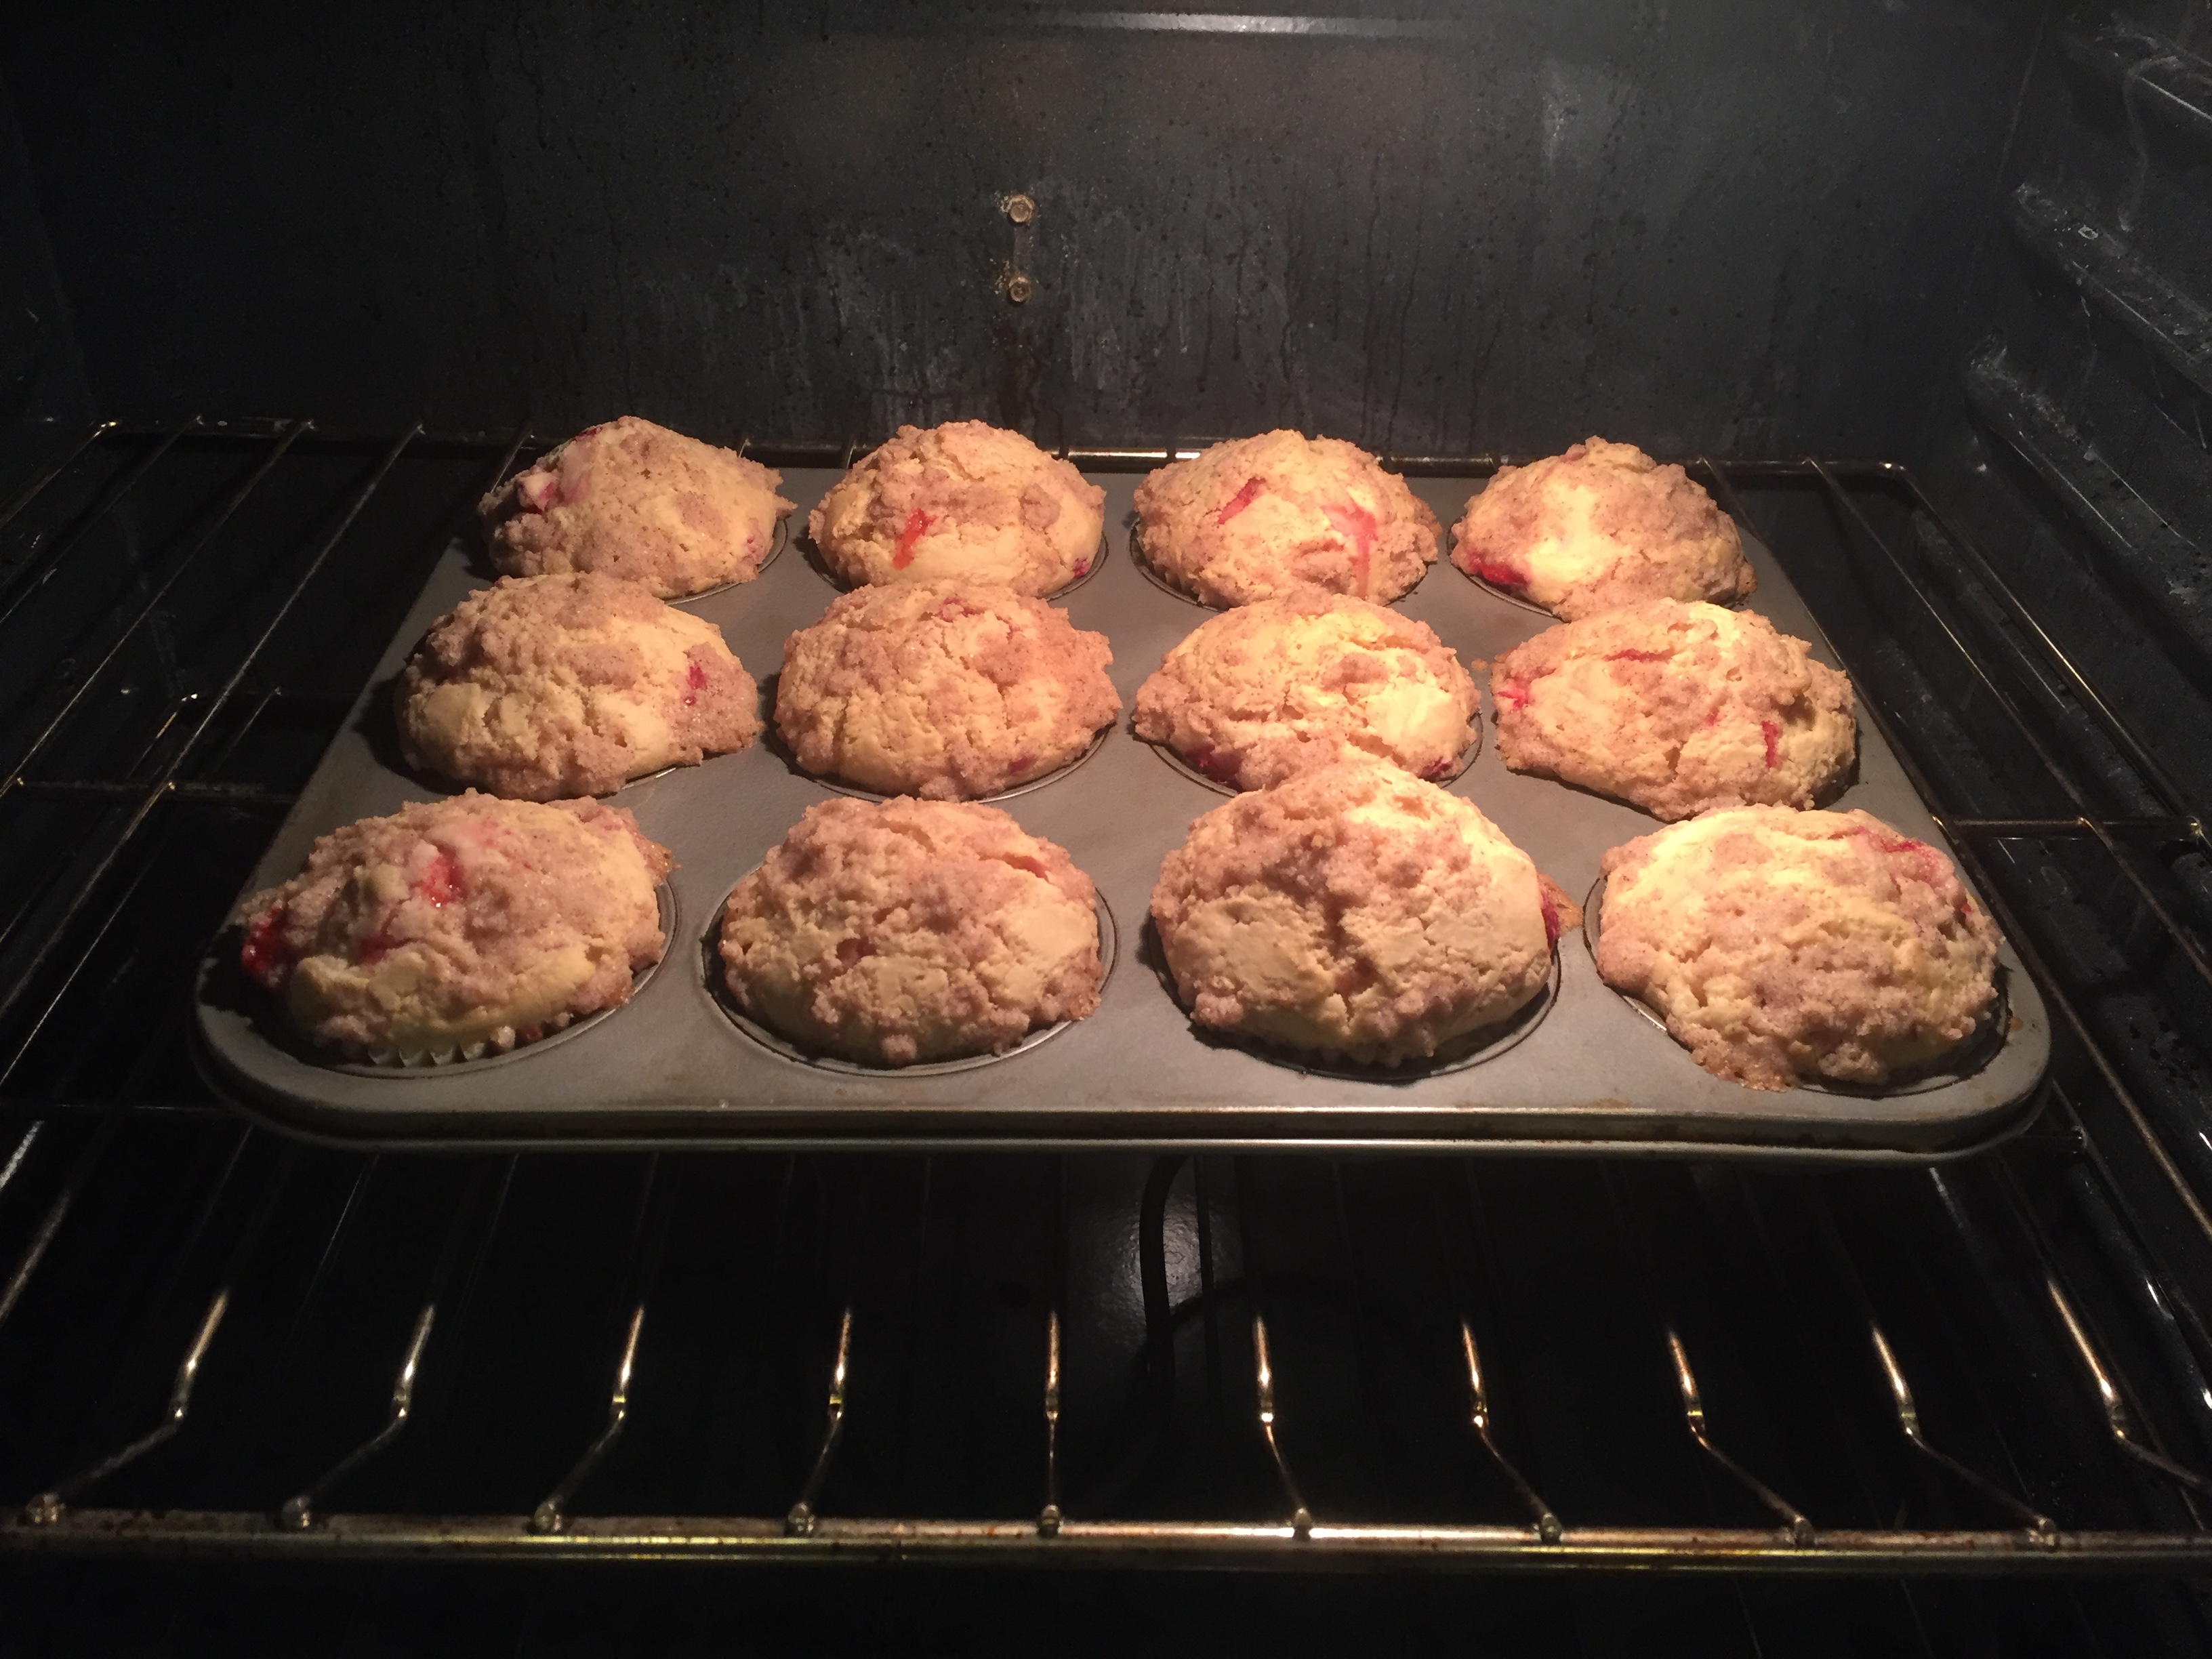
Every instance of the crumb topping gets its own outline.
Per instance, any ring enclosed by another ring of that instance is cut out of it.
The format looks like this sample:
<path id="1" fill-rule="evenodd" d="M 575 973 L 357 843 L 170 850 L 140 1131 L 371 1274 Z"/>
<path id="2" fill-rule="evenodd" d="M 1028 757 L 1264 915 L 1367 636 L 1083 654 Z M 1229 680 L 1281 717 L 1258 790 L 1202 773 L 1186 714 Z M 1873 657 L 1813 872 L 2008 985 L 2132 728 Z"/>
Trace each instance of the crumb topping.
<path id="1" fill-rule="evenodd" d="M 1705 604 L 1661 598 L 1551 628 L 1496 659 L 1491 671 L 1501 756 L 1510 769 L 1547 775 L 1619 797 L 1670 821 L 1718 807 L 1757 804 L 1808 807 L 1848 777 L 1856 753 L 1855 701 L 1848 677 L 1812 659 L 1808 643 L 1778 632 L 1765 617 Z"/>
<path id="2" fill-rule="evenodd" d="M 1431 780 L 1449 774 L 1473 738 L 1478 699 L 1472 677 L 1427 625 L 1367 600 L 1301 587 L 1284 598 L 1241 605 L 1205 623 L 1173 648 L 1137 694 L 1133 726 L 1139 737 L 1168 745 L 1207 775 L 1244 789 L 1265 787 L 1303 769 L 1364 752 Z"/>
<path id="3" fill-rule="evenodd" d="M 738 883 L 725 905 L 719 949 L 731 994 L 747 1012 L 792 1038 L 855 1059 L 897 1065 L 1008 1049 L 1037 1026 L 1086 1017 L 1096 1008 L 1103 976 L 1092 883 L 1055 843 L 1027 835 L 1008 814 L 974 804 L 897 799 L 877 804 L 842 798 L 813 805 L 760 866 Z"/>
<path id="4" fill-rule="evenodd" d="M 777 494 L 781 474 L 720 447 L 678 434 L 634 416 L 586 428 L 484 495 L 477 509 L 493 562 L 506 575 L 532 575 L 590 570 L 642 583 L 659 598 L 678 598 L 726 583 L 750 580 L 772 547 L 775 522 L 795 507 Z"/>
<path id="5" fill-rule="evenodd" d="M 1373 456 L 1346 441 L 1283 429 L 1213 446 L 1192 459 L 1175 462 L 1148 475 L 1135 491 L 1146 559 L 1159 573 L 1208 604 L 1226 607 L 1280 596 L 1302 584 L 1387 604 L 1413 586 L 1437 556 L 1439 526 L 1434 513 Z"/>
<path id="6" fill-rule="evenodd" d="M 1119 714 L 1121 702 L 1105 672 L 1113 657 L 1104 635 L 1074 629 L 1065 611 L 1005 587 L 939 580 L 860 588 L 833 601 L 821 621 L 788 636 L 775 710 L 779 731 L 805 769 L 889 793 L 908 793 L 931 799 L 961 799 L 997 793 L 1066 764 Z"/>
<path id="7" fill-rule="evenodd" d="M 1540 993 L 1550 972 L 1553 939 L 1572 903 L 1541 880 L 1532 861 L 1469 802 L 1378 761 L 1357 757 L 1298 774 L 1276 787 L 1241 795 L 1196 819 L 1184 844 L 1167 856 L 1152 894 L 1152 913 L 1180 994 L 1199 1024 L 1286 1045 L 1382 1064 L 1431 1055 L 1452 1038 L 1502 1021 Z"/>
<path id="8" fill-rule="evenodd" d="M 667 850 L 643 836 L 629 811 L 587 799 L 542 803 L 506 800 L 470 791 L 454 799 L 404 805 L 396 815 L 362 819 L 318 839 L 301 872 L 241 905 L 241 967 L 278 999 L 288 1021 L 315 1042 L 345 1049 L 434 1053 L 482 1042 L 502 1048 L 534 1039 L 570 1018 L 628 1000 L 634 971 L 659 960 L 665 947 L 654 890 L 672 866 Z"/>
<path id="9" fill-rule="evenodd" d="M 1781 1090 L 1804 1076 L 1879 1085 L 1900 1072 L 1933 1062 L 1969 1036 L 1994 1000 L 1997 932 L 1941 850 L 1901 834 L 1864 811 L 1808 811 L 1757 805 L 1712 811 L 1608 851 L 1596 962 L 1604 980 L 1653 1006 L 1702 1067 L 1758 1089 Z"/>
<path id="10" fill-rule="evenodd" d="M 1594 437 L 1525 466 L 1502 465 L 1484 489 L 1471 498 L 1455 529 L 1452 559 L 1461 568 L 1494 584 L 1513 589 L 1570 621 L 1653 598 L 1727 601 L 1753 592 L 1756 574 L 1743 559 L 1736 526 L 1677 465 L 1661 465 L 1635 446 Z"/>
<path id="11" fill-rule="evenodd" d="M 1087 572 L 1101 543 L 1104 495 L 1068 463 L 1048 455 L 1022 434 L 968 420 L 926 429 L 902 425 L 892 439 L 863 458 L 826 494 L 809 518 L 809 533 L 825 562 L 840 579 L 854 586 L 947 580 L 1002 586 L 1027 595 L 1048 594 Z"/>
<path id="12" fill-rule="evenodd" d="M 747 746 L 757 732 L 757 688 L 712 623 L 665 605 L 642 586 L 591 571 L 508 579 L 471 594 L 430 628 L 398 679 L 395 708 L 403 752 L 411 764 L 506 796 L 538 800 L 611 793 L 630 778 Z"/>

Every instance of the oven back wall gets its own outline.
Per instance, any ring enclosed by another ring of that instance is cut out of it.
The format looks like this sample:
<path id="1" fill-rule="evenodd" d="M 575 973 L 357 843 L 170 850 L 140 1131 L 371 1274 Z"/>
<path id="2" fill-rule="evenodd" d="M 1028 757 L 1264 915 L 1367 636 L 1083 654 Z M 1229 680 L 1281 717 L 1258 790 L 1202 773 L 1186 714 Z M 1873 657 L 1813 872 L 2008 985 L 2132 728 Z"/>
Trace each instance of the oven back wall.
<path id="1" fill-rule="evenodd" d="M 1994 187 L 2041 9 L 1989 0 L 1747 0 L 1691 7 L 1532 0 L 1454 11 L 1401 4 L 1389 20 L 880 6 L 696 6 L 146 8 L 81 4 L 21 18 L 4 68 L 94 390 L 105 412 L 312 413 L 326 423 L 534 424 L 550 434 L 627 409 L 720 438 L 876 439 L 897 422 L 974 415 L 1079 445 L 1218 434 L 1290 423 L 1401 453 L 1551 447 L 1601 428 L 1665 451 L 1902 453 L 1968 339 L 1968 273 L 1996 223 Z M 1019 191 L 1036 203 L 1024 228 L 1001 205 Z"/>

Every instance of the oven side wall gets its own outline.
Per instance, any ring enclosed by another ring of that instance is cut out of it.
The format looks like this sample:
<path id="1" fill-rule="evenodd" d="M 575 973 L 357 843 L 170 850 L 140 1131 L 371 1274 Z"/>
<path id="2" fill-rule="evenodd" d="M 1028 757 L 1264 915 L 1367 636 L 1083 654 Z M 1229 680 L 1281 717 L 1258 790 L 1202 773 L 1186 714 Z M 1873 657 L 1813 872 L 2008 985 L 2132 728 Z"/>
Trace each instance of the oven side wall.
<path id="1" fill-rule="evenodd" d="M 94 414 L 94 400 L 40 209 L 15 111 L 4 84 L 0 84 L 0 433 L 21 434 L 27 425 L 85 421 Z M 0 489 L 4 489 L 8 475 L 0 472 Z"/>

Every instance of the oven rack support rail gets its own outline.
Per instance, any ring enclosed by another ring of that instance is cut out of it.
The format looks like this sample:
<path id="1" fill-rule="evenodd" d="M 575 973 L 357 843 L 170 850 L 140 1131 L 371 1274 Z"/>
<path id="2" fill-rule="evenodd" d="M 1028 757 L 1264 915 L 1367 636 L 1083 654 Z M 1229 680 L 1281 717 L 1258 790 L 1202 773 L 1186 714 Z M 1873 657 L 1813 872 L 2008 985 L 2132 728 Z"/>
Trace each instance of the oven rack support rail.
<path id="1" fill-rule="evenodd" d="M 1464 1325 L 1470 1430 L 1529 1511 L 1526 1526 L 1343 1524 L 1307 1505 L 1296 1479 L 1296 1425 L 1275 1418 L 1274 1366 L 1255 1297 L 1254 1423 L 1281 1480 L 1283 1515 L 1261 1522 L 1109 1522 L 1063 1516 L 1051 1456 L 1061 1372 L 1056 1340 L 1043 1366 L 1042 1420 L 1048 1475 L 1036 1517 L 989 1522 L 823 1516 L 813 1507 L 842 1438 L 852 1314 L 842 1323 L 820 1448 L 806 1487 L 784 1517 L 603 1517 L 572 1512 L 594 1471 L 618 1452 L 649 1300 L 641 1288 L 611 1374 L 605 1424 L 532 1515 L 417 1517 L 325 1511 L 321 1496 L 404 1434 L 416 1372 L 434 1336 L 437 1286 L 425 1297 L 379 1428 L 288 1499 L 264 1510 L 104 1510 L 85 1504 L 108 1479 L 190 1428 L 194 1384 L 230 1313 L 231 1283 L 259 1238 L 257 1223 L 179 1357 L 165 1412 L 140 1435 L 34 1494 L 0 1525 L 0 1550 L 403 1557 L 449 1552 L 491 1556 L 813 1560 L 908 1559 L 1310 1567 L 1369 1564 L 1841 1572 L 2202 1572 L 2212 1561 L 2199 1504 L 2212 1485 L 2162 1446 L 2027 1204 L 2012 1212 L 2041 1262 L 2048 1316 L 2118 1451 L 2178 1494 L 2195 1530 L 2069 1528 L 1931 1442 L 1922 1431 L 1909 1378 L 1874 1316 L 1866 1331 L 1893 1395 L 1899 1433 L 1916 1455 L 2017 1524 L 1984 1531 L 1824 1528 L 1729 1453 L 1727 1424 L 1707 1421 L 1692 1350 L 1670 1326 L 1659 1334 L 1681 1396 L 1684 1431 L 1717 1471 L 1774 1519 L 1771 1528 L 1607 1527 L 1557 1516 L 1499 1447 L 1473 1335 Z M 0 922 L 8 968 L 0 985 L 0 1087 L 4 1087 L 131 901 L 108 879 L 161 815 L 209 807 L 282 811 L 286 792 L 222 778 L 222 763 L 283 692 L 253 685 L 255 670 L 394 467 L 410 454 L 481 459 L 489 484 L 541 442 L 526 429 L 505 435 L 325 432 L 309 421 L 222 422 L 193 417 L 155 427 L 105 421 L 68 438 L 0 509 L 0 535 L 96 446 L 130 445 L 133 455 L 68 527 L 0 569 L 0 624 L 34 601 L 88 538 L 181 442 L 241 445 L 259 458 L 186 550 L 142 579 L 99 655 L 0 768 L 0 833 L 13 804 L 58 799 L 103 807 L 85 843 L 88 871 L 57 906 L 27 899 Z M 1739 483 L 1800 484 L 1827 500 L 1849 554 L 1894 582 L 2039 764 L 2072 811 L 2005 816 L 1938 811 L 1939 819 L 2074 1041 L 2078 1082 L 2054 1081 L 2047 1121 L 2094 1176 L 2189 1361 L 2212 1368 L 2212 1334 L 2162 1251 L 2151 1200 L 2185 1218 L 2195 1247 L 2212 1247 L 2212 1210 L 2172 1124 L 2140 1097 L 2097 1023 L 2050 968 L 1985 855 L 2007 843 L 2074 842 L 2094 849 L 2139 901 L 2188 970 L 2212 986 L 2212 962 L 2157 878 L 2154 860 L 2209 851 L 2203 819 L 2128 718 L 2098 692 L 1994 565 L 1936 507 L 1906 468 L 1885 461 L 1710 459 L 1686 458 L 1740 519 Z M 372 465 L 333 525 L 298 551 L 289 586 L 207 690 L 185 693 L 134 757 L 90 776 L 40 764 L 116 670 L 126 643 L 286 456 L 318 448 L 362 453 Z M 1956 594 L 1866 511 L 1870 491 L 1935 526 L 1949 556 L 2029 652 L 2045 685 L 2057 684 L 2131 766 L 2160 812 L 2107 811 L 2042 734 L 2014 680 L 1992 669 Z M 106 1121 L 0 1276 L 0 1338 L 133 1103 L 100 1104 Z M 64 1099 L 0 1106 L 21 1129 L 0 1135 L 0 1199 L 48 1121 L 85 1109 Z M 1902 711 L 1881 706 L 1879 676 L 1858 675 L 1863 701 L 1932 805 L 1942 803 Z M 1070 451 L 1083 466 L 1137 471 L 1191 449 Z M 849 462 L 859 443 L 842 447 L 757 446 L 752 453 L 787 465 Z M 1408 473 L 1481 472 L 1499 457 L 1389 457 Z M 2160 1189 L 2136 1193 L 2112 1172 L 2114 1155 L 2156 1170 Z"/>

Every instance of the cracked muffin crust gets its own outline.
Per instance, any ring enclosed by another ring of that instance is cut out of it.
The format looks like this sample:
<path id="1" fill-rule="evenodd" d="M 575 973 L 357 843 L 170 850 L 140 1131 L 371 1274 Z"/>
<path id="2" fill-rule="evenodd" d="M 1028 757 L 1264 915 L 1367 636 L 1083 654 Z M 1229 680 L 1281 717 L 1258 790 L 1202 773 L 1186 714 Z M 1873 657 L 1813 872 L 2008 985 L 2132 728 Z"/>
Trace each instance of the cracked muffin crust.
<path id="1" fill-rule="evenodd" d="M 1231 610 L 1205 623 L 1173 648 L 1137 694 L 1133 726 L 1140 738 L 1167 744 L 1201 772 L 1242 789 L 1262 788 L 1304 769 L 1365 753 L 1431 780 L 1448 775 L 1474 737 L 1479 697 L 1467 669 L 1427 625 L 1364 599 L 1306 588 Z"/>
<path id="2" fill-rule="evenodd" d="M 1082 754 L 1098 730 L 1118 717 L 1121 702 L 1105 672 L 1113 657 L 1104 635 L 1073 629 L 1065 611 L 1007 588 L 944 580 L 860 588 L 836 599 L 819 622 L 787 637 L 775 714 L 778 730 L 805 769 L 886 793 L 960 799 L 994 793 L 1054 770 Z"/>
<path id="3" fill-rule="evenodd" d="M 1088 572 L 1101 547 L 1104 495 L 1069 463 L 1049 456 L 1022 434 L 966 420 L 925 429 L 902 425 L 892 439 L 860 459 L 826 493 L 809 517 L 809 534 L 831 572 L 849 586 L 953 580 L 1002 586 L 1028 596 L 1050 593 Z"/>
<path id="4" fill-rule="evenodd" d="M 1034 1028 L 1088 1016 L 1097 1006 L 1103 975 L 1093 884 L 1056 844 L 1027 835 L 1007 813 L 979 805 L 899 798 L 877 804 L 843 798 L 815 805 L 727 897 L 718 945 L 729 991 L 744 1010 L 790 1038 L 858 1060 L 897 1066 L 1010 1049 Z"/>
<path id="5" fill-rule="evenodd" d="M 1938 1060 L 1971 1036 L 1994 1000 L 1997 932 L 1940 849 L 1901 835 L 1866 811 L 1806 811 L 1758 805 L 1713 811 L 1607 851 L 1595 959 L 1605 981 L 1646 1002 L 1705 1071 L 1761 1090 L 1783 1090 L 1804 1077 L 1876 1085 Z"/>
<path id="6" fill-rule="evenodd" d="M 471 791 L 455 799 L 405 805 L 393 816 L 364 818 L 318 839 L 301 873 L 245 901 L 240 965 L 252 979 L 276 995 L 285 1020 L 316 1044 L 388 1059 L 447 1059 L 506 1050 L 629 998 L 634 972 L 659 960 L 665 947 L 655 890 L 672 866 L 668 851 L 642 835 L 630 812 L 588 799 L 541 803 L 507 800 Z"/>
<path id="7" fill-rule="evenodd" d="M 1452 560 L 1462 570 L 1521 594 L 1570 622 L 1652 598 L 1728 601 L 1753 592 L 1756 574 L 1744 560 L 1737 526 L 1677 465 L 1660 465 L 1634 445 L 1593 438 L 1523 467 L 1502 465 L 1483 490 L 1471 497 L 1455 528 Z"/>
<path id="8" fill-rule="evenodd" d="M 1560 927 L 1577 925 L 1580 913 L 1474 805 L 1381 762 L 1360 757 L 1301 773 L 1269 789 L 1243 794 L 1196 819 L 1184 844 L 1167 856 L 1152 896 L 1152 914 L 1181 999 L 1198 1024 L 1285 1046 L 1385 1065 L 1434 1054 L 1443 1043 L 1504 1020 L 1543 990 Z"/>
<path id="9" fill-rule="evenodd" d="M 1149 474 L 1135 490 L 1145 560 L 1164 578 L 1209 605 L 1225 607 L 1278 597 L 1303 584 L 1387 604 L 1413 586 L 1437 557 L 1440 526 L 1433 511 L 1373 456 L 1347 441 L 1281 429 L 1212 446 L 1192 459 L 1173 463 Z"/>
<path id="10" fill-rule="evenodd" d="M 580 432 L 484 495 L 477 509 L 493 563 L 505 575 L 529 575 L 590 570 L 641 583 L 660 599 L 678 598 L 753 577 L 772 547 L 775 524 L 795 506 L 777 494 L 781 473 L 722 448 L 628 415 Z"/>
<path id="11" fill-rule="evenodd" d="M 643 586 L 590 571 L 537 577 L 507 578 L 471 595 L 429 629 L 397 681 L 394 701 L 401 747 L 410 764 L 509 797 L 538 800 L 611 793 L 629 779 L 747 746 L 758 731 L 757 686 L 712 623 L 662 603 Z"/>
<path id="12" fill-rule="evenodd" d="M 1501 757 L 1511 769 L 1543 775 L 1614 795 L 1670 822 L 1717 807 L 1760 804 L 1808 808 L 1848 775 L 1856 753 L 1855 696 L 1848 677 L 1810 659 L 1810 647 L 1754 613 L 1662 598 L 1551 628 L 1494 659 L 1490 674 Z"/>

